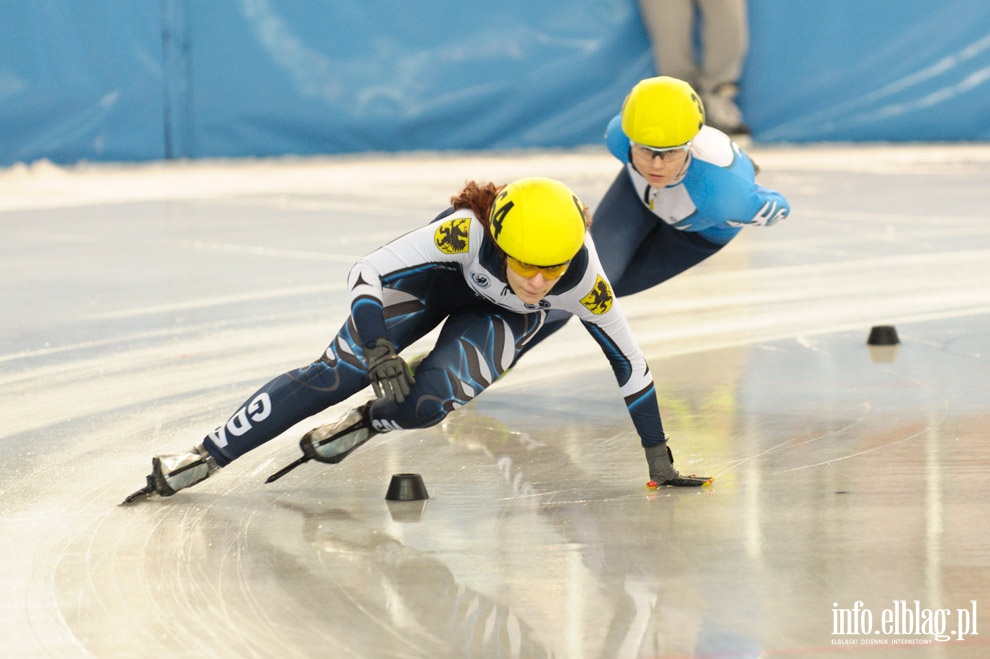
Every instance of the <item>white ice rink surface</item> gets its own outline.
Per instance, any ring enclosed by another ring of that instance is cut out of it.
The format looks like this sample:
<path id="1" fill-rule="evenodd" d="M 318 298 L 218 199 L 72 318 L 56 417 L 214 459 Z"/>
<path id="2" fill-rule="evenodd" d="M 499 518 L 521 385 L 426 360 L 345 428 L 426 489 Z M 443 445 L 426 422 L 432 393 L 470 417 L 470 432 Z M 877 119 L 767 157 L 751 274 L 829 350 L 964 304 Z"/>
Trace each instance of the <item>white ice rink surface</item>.
<path id="1" fill-rule="evenodd" d="M 381 435 L 339 465 L 306 464 L 271 485 L 264 478 L 297 456 L 300 433 L 343 412 L 330 409 L 174 498 L 117 505 L 144 482 L 152 455 L 191 447 L 270 377 L 316 358 L 346 316 L 345 275 L 353 260 L 436 215 L 465 180 L 545 175 L 564 179 L 594 208 L 618 168 L 603 149 L 495 154 L 398 156 L 59 168 L 44 164 L 0 170 L 0 410 L 0 657 L 637 658 L 670 657 L 990 657 L 990 145 L 838 147 L 753 148 L 763 183 L 788 195 L 793 216 L 773 228 L 751 228 L 704 265 L 644 294 L 621 300 L 657 378 L 661 409 L 681 471 L 716 474 L 714 485 L 700 490 L 646 490 L 645 460 L 603 354 L 576 323 L 545 343 L 489 391 L 439 427 Z M 432 498 L 424 505 L 383 500 L 392 473 L 420 472 Z M 901 346 L 871 351 L 865 340 L 875 325 L 895 325 Z"/>

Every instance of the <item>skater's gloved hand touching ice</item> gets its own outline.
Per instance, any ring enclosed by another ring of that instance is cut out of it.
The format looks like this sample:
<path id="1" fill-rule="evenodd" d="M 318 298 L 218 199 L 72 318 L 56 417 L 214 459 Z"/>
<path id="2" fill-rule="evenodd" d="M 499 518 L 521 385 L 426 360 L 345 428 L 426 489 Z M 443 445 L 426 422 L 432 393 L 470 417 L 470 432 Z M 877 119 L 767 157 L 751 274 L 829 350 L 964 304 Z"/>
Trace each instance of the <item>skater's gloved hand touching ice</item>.
<path id="1" fill-rule="evenodd" d="M 376 396 L 400 403 L 404 402 L 405 398 L 410 392 L 410 385 L 415 382 L 411 372 L 404 360 L 396 353 L 394 345 L 388 338 L 383 337 L 376 340 L 372 346 L 365 349 L 365 354 L 369 374 Z"/>
<path id="2" fill-rule="evenodd" d="M 698 476 L 692 475 L 684 477 L 673 467 L 673 457 L 665 440 L 656 445 L 645 447 L 645 451 L 650 475 L 650 486 L 698 487 L 709 483 L 713 480 L 711 476 Z"/>

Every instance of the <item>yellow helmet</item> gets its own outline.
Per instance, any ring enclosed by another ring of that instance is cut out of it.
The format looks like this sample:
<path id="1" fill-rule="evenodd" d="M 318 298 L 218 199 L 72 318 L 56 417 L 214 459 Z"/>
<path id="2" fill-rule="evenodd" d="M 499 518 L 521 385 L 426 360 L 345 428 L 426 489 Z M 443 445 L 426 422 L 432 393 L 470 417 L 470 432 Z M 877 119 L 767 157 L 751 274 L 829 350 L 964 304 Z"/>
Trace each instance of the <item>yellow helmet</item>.
<path id="1" fill-rule="evenodd" d="M 633 143 L 662 148 L 682 145 L 694 139 L 706 120 L 703 104 L 699 96 L 688 83 L 672 77 L 660 76 L 642 80 L 634 86 L 624 101 L 621 116 L 621 128 Z"/>
<path id="2" fill-rule="evenodd" d="M 550 266 L 565 263 L 577 254 L 584 242 L 585 226 L 584 205 L 568 187 L 559 181 L 550 178 L 532 177 L 510 182 L 495 198 L 489 218 L 489 230 L 496 243 L 505 253 L 519 261 L 538 266 Z"/>

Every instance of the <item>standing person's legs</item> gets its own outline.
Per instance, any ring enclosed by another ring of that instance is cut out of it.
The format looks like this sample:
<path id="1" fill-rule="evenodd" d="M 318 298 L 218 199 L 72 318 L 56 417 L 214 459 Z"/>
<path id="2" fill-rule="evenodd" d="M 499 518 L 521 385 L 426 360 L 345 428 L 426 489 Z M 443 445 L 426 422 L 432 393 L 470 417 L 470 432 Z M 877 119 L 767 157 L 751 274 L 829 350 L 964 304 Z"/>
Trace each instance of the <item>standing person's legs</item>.
<path id="1" fill-rule="evenodd" d="M 698 81 L 698 91 L 703 94 L 710 93 L 723 83 L 737 84 L 742 72 L 749 43 L 748 22 L 746 0 L 697 0 L 701 13 L 701 71 Z"/>
<path id="2" fill-rule="evenodd" d="M 738 83 L 741 76 L 749 43 L 747 8 L 745 0 L 697 0 L 700 9 L 701 62 L 696 89 L 701 95 L 706 108 L 707 123 L 732 135 L 749 133 L 736 102 L 739 91 Z"/>
<path id="3" fill-rule="evenodd" d="M 694 86 L 698 72 L 694 35 L 695 31 L 695 6 L 693 0 L 639 0 L 640 14 L 652 46 L 657 72 L 661 75 L 669 76 L 685 80 Z"/>

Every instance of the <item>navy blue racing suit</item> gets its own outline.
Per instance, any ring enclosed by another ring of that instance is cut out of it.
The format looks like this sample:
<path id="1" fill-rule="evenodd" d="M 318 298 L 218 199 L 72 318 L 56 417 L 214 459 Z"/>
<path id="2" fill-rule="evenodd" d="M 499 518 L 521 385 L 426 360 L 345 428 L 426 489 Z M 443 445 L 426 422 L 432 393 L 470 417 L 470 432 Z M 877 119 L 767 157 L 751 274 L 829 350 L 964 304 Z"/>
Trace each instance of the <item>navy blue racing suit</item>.
<path id="1" fill-rule="evenodd" d="M 274 378 L 246 400 L 233 416 L 204 439 L 204 446 L 221 467 L 282 433 L 297 423 L 365 389 L 370 384 L 363 348 L 384 336 L 392 341 L 399 352 L 442 324 L 435 347 L 417 367 L 411 391 L 402 404 L 383 398 L 373 402 L 368 413 L 372 426 L 379 432 L 432 426 L 442 421 L 447 414 L 475 398 L 505 372 L 540 329 L 551 309 L 577 316 L 600 346 L 611 365 L 642 445 L 653 446 L 665 440 L 652 377 L 643 355 L 614 296 L 589 234 L 564 275 L 538 304 L 526 304 L 514 294 L 505 279 L 503 258 L 481 222 L 468 210 L 449 209 L 432 222 L 401 237 L 360 260 L 348 274 L 351 314 L 318 360 Z"/>

